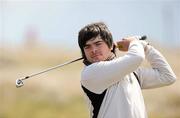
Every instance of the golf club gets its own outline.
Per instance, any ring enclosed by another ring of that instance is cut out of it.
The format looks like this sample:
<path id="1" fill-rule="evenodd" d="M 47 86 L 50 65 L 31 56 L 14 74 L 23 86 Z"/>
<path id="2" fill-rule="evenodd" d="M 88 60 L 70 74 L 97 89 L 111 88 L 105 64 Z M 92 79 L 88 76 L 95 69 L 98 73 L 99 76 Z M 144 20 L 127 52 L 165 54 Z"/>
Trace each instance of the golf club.
<path id="1" fill-rule="evenodd" d="M 37 73 L 32 74 L 28 76 L 24 77 L 20 79 L 17 79 L 16 82 L 16 87 L 18 88 L 24 85 L 23 80 L 29 79 L 30 78 L 41 74 L 47 72 L 58 68 L 72 63 L 83 59 L 82 57 L 80 58 L 79 58 L 66 62 L 62 64 L 60 64 L 56 66 L 54 66 L 50 68 L 43 70 Z"/>
<path id="2" fill-rule="evenodd" d="M 59 68 L 72 63 L 83 59 L 83 57 L 81 57 L 76 59 L 63 63 L 64 64 L 60 64 L 56 66 L 54 66 L 52 67 L 41 71 L 37 73 L 32 74 L 28 76 L 26 76 L 22 78 L 16 80 L 16 87 L 18 88 L 23 86 L 24 85 L 23 81 L 30 78 L 41 74 L 55 69 Z M 139 40 L 146 40 L 147 37 L 145 35 L 137 38 L 139 38 Z"/>

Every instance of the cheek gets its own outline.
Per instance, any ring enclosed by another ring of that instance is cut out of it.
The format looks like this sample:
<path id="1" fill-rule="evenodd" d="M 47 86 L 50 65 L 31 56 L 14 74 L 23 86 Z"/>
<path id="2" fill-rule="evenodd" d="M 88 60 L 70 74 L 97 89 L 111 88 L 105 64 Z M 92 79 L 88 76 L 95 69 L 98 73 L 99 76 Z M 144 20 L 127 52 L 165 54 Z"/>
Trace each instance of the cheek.
<path id="1" fill-rule="evenodd" d="M 107 48 L 108 49 L 102 50 L 102 53 L 105 58 L 106 58 L 107 56 L 108 58 L 111 53 L 111 49 Z"/>
<path id="2" fill-rule="evenodd" d="M 89 51 L 88 50 L 84 50 L 84 53 L 86 57 L 89 55 Z"/>
<path id="3" fill-rule="evenodd" d="M 111 49 L 107 47 L 105 47 L 101 49 L 101 53 L 102 52 L 106 54 L 107 54 L 112 51 L 111 50 Z"/>

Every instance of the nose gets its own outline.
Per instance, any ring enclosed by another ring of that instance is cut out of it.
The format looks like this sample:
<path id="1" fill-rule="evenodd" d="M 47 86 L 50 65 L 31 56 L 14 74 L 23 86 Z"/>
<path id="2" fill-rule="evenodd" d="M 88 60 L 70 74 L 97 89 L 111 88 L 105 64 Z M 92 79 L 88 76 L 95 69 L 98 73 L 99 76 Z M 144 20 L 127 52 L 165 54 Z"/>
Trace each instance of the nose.
<path id="1" fill-rule="evenodd" d="M 97 47 L 93 46 L 92 49 L 92 53 L 96 53 L 97 51 Z"/>

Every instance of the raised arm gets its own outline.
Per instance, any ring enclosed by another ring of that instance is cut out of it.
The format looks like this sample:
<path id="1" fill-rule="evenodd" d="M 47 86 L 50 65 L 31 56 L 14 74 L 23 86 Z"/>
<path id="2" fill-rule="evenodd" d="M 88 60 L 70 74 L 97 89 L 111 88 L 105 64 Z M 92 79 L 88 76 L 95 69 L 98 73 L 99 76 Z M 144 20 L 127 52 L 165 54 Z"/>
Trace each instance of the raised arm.
<path id="1" fill-rule="evenodd" d="M 126 55 L 122 57 L 117 58 L 110 61 L 103 61 L 95 63 L 92 64 L 86 67 L 85 68 L 82 73 L 82 78 L 81 82 L 83 86 L 84 86 L 91 91 L 97 93 L 102 93 L 105 89 L 114 84 L 120 81 L 128 74 L 136 70 L 144 59 L 145 57 L 144 53 L 144 49 L 142 45 L 138 40 L 133 40 L 135 41 L 131 41 L 130 45 L 128 47 L 128 51 Z"/>
<path id="2" fill-rule="evenodd" d="M 140 81 L 141 87 L 143 89 L 154 88 L 169 85 L 175 82 L 176 78 L 176 77 L 170 66 L 166 60 L 160 52 L 153 47 L 149 45 L 146 48 L 145 55 L 147 60 L 150 64 L 152 68 L 141 68 L 137 69 L 136 74 L 137 74 Z"/>

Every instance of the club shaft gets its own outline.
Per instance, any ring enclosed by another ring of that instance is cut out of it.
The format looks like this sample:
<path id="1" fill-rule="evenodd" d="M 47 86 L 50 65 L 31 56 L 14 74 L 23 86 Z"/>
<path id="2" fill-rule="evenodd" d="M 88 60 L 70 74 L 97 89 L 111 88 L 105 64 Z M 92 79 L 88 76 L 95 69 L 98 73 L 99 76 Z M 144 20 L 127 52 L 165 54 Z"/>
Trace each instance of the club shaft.
<path id="1" fill-rule="evenodd" d="M 21 79 L 19 80 L 26 80 L 27 79 L 41 74 L 47 72 L 58 68 L 72 63 L 83 59 L 83 57 L 81 57 L 76 59 L 63 63 L 64 64 L 60 64 L 56 66 L 43 70 L 37 73 L 32 74 Z M 138 39 L 141 40 L 146 40 L 147 37 L 145 35 L 143 36 L 142 36 Z"/>
<path id="2" fill-rule="evenodd" d="M 79 58 L 66 62 L 62 64 L 60 64 L 56 66 L 43 70 L 37 73 L 32 74 L 21 79 L 22 80 L 26 80 L 27 79 L 41 74 L 47 72 L 58 68 L 72 63 L 83 59 L 82 57 L 80 58 Z"/>

